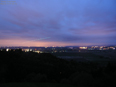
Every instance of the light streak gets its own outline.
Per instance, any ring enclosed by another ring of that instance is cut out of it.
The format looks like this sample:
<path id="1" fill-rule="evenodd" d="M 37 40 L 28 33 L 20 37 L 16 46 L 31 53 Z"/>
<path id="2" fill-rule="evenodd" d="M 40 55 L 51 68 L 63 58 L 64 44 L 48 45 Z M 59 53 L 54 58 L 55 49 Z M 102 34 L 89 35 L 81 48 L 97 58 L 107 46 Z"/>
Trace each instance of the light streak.
<path id="1" fill-rule="evenodd" d="M 22 44 L 29 42 L 40 40 L 42 40 L 50 38 L 51 37 L 44 37 L 46 38 L 42 38 L 29 41 L 23 42 Z"/>

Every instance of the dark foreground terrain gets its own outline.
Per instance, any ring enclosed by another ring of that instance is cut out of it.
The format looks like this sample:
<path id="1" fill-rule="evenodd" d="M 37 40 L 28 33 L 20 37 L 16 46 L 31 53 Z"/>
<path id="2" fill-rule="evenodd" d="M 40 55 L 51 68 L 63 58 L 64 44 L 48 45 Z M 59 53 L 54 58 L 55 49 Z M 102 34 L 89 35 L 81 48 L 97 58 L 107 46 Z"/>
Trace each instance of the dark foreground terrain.
<path id="1" fill-rule="evenodd" d="M 4 51 L 0 51 L 0 86 L 7 87 L 18 87 L 18 85 L 24 87 L 22 86 L 28 87 L 68 87 L 69 84 L 73 86 L 82 87 L 90 87 L 90 86 L 94 87 L 105 86 L 110 87 L 108 86 L 114 87 L 112 86 L 116 87 L 116 70 L 115 61 L 111 62 L 112 61 L 107 61 L 107 65 L 105 66 L 100 66 L 98 62 L 86 61 L 87 62 L 79 61 L 80 62 L 72 60 L 68 61 L 64 59 L 58 58 L 55 56 L 49 53 L 41 53 L 39 54 L 31 52 L 22 52 L 21 50 L 17 50 L 15 51 L 10 51 L 8 52 Z M 67 84 L 68 85 L 63 85 L 63 84 Z M 50 85 L 54 84 L 53 85 L 53 86 Z M 49 86 L 48 85 L 49 83 Z"/>
<path id="2" fill-rule="evenodd" d="M 75 86 L 65 84 L 55 83 L 2 83 L 4 84 L 0 84 L 0 87 L 77 87 Z"/>

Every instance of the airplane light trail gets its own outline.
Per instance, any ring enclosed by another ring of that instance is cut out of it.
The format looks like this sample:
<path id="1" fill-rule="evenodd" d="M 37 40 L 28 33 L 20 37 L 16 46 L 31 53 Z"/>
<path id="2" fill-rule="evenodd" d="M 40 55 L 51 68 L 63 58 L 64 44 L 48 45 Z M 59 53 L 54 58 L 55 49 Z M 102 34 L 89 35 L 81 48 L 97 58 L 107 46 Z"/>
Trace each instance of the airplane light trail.
<path id="1" fill-rule="evenodd" d="M 47 39 L 52 37 L 44 37 L 46 38 L 42 38 L 29 41 L 23 42 L 22 44 L 29 42 L 40 40 L 42 40 Z"/>

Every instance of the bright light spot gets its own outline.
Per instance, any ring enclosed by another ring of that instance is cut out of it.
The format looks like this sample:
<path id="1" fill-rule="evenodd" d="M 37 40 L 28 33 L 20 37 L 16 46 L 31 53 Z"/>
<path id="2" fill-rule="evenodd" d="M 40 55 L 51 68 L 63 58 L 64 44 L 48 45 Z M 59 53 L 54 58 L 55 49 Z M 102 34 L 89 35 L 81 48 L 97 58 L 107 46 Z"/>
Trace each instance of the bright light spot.
<path id="1" fill-rule="evenodd" d="M 22 51 L 29 52 L 29 49 L 22 49 Z"/>
<path id="2" fill-rule="evenodd" d="M 78 47 L 81 49 L 87 49 L 87 47 Z"/>
<path id="3" fill-rule="evenodd" d="M 39 51 L 35 51 L 33 52 L 40 53 L 40 51 Z"/>
<path id="4" fill-rule="evenodd" d="M 38 53 L 42 53 L 42 51 L 32 51 Z"/>
<path id="5" fill-rule="evenodd" d="M 29 50 L 32 51 L 32 49 Z"/>
<path id="6" fill-rule="evenodd" d="M 9 49 L 6 49 L 6 51 L 9 51 Z"/>

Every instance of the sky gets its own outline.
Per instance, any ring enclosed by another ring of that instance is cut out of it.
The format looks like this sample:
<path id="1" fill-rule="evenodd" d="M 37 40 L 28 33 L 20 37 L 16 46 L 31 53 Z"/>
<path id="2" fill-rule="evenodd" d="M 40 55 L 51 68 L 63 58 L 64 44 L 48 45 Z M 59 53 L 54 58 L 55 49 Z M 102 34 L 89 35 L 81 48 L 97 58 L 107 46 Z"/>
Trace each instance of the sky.
<path id="1" fill-rule="evenodd" d="M 116 45 L 116 0 L 0 0 L 0 46 L 81 46 L 100 45 Z"/>

